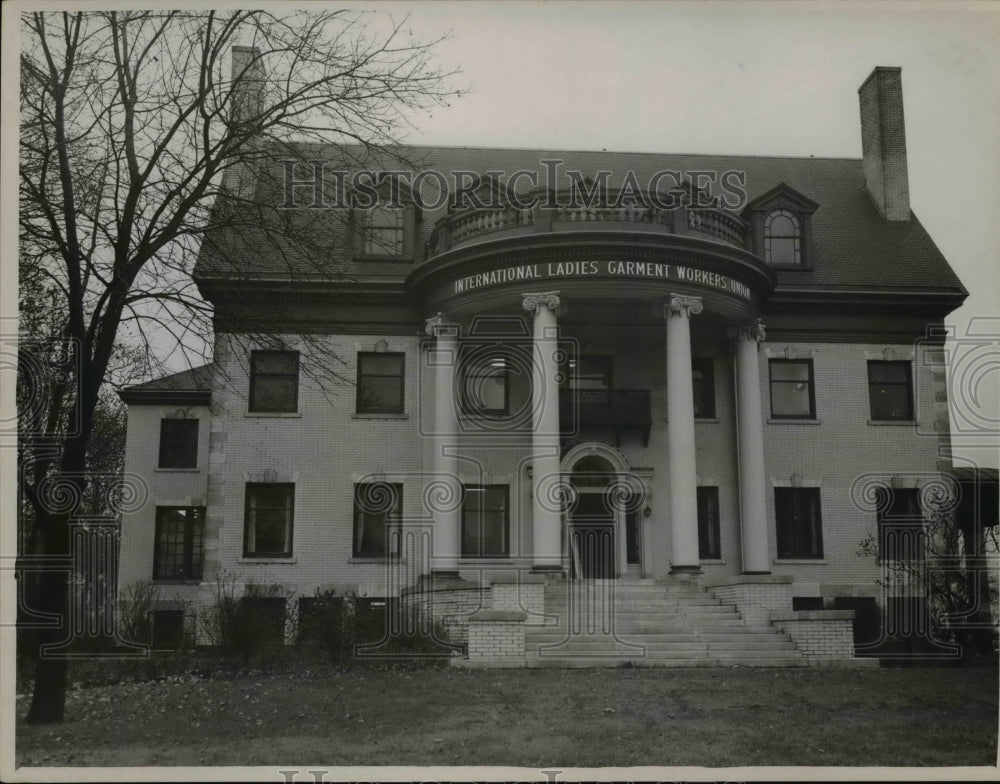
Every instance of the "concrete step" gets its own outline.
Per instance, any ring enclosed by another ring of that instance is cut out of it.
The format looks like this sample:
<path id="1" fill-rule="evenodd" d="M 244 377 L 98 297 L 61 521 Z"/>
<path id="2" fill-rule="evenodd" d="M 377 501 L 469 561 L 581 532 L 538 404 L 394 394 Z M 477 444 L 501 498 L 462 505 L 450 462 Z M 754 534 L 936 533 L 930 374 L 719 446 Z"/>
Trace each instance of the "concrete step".
<path id="1" fill-rule="evenodd" d="M 776 668 L 795 667 L 809 667 L 809 663 L 804 659 L 785 658 L 755 659 L 737 664 L 729 660 L 715 658 L 687 659 L 669 659 L 633 658 L 621 659 L 613 657 L 573 657 L 571 658 L 556 658 L 526 659 L 526 666 L 530 668 L 607 668 L 627 666 L 677 668 L 714 667 L 772 667 Z"/>

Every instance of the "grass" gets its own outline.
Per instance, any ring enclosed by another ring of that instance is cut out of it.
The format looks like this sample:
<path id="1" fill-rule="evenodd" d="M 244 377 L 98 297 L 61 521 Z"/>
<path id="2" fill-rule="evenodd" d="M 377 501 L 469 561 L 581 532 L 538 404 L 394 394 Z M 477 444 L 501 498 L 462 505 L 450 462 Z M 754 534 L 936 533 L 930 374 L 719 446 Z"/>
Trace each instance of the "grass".
<path id="1" fill-rule="evenodd" d="M 76 688 L 69 693 L 66 722 L 56 726 L 17 726 L 15 755 L 19 766 L 248 765 L 510 765 L 531 767 L 804 765 L 875 766 L 996 765 L 998 690 L 996 667 L 835 670 L 761 669 L 460 670 L 445 667 L 336 669 L 328 667 L 290 674 L 208 679 L 177 675 L 157 681 Z M 23 718 L 28 696 L 19 695 L 17 709 Z"/>

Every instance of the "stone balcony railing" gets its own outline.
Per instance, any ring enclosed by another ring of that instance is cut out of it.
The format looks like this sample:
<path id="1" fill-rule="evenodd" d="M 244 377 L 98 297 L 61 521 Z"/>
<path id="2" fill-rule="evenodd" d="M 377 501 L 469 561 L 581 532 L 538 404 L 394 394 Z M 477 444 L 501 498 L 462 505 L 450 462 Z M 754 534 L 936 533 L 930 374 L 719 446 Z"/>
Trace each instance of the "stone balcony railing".
<path id="1" fill-rule="evenodd" d="M 687 206 L 683 204 L 670 209 L 640 204 L 626 204 L 619 206 L 567 206 L 556 197 L 552 207 L 540 205 L 525 209 L 508 206 L 472 208 L 452 213 L 438 220 L 428 242 L 426 258 L 431 258 L 468 243 L 517 235 L 557 232 L 594 231 L 649 232 L 698 237 L 751 251 L 753 245 L 748 225 L 736 214 L 720 208 Z"/>

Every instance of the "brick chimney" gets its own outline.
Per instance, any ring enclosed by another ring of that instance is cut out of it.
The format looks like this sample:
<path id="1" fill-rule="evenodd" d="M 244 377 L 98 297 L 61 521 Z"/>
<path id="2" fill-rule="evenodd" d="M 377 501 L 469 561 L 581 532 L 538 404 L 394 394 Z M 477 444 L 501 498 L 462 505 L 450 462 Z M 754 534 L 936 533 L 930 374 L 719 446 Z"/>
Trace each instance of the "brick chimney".
<path id="1" fill-rule="evenodd" d="M 877 66 L 859 89 L 862 139 L 863 168 L 867 189 L 880 214 L 889 222 L 909 222 L 910 211 L 901 76 L 901 68 Z"/>
<path id="2" fill-rule="evenodd" d="M 232 86 L 233 116 L 236 122 L 255 116 L 263 106 L 265 78 L 259 48 L 245 46 L 232 46 Z"/>

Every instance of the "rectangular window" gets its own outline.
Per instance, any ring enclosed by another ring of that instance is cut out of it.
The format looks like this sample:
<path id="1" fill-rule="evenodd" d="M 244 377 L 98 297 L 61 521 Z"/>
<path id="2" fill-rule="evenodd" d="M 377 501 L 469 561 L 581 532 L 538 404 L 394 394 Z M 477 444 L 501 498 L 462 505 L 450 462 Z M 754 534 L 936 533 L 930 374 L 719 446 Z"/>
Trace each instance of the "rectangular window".
<path id="1" fill-rule="evenodd" d="M 244 557 L 290 557 L 292 552 L 293 515 L 294 509 L 294 483 L 248 483 L 246 487 Z"/>
<path id="2" fill-rule="evenodd" d="M 249 408 L 250 412 L 297 412 L 299 364 L 299 353 L 295 351 L 274 351 L 256 350 L 251 352 L 250 403 Z"/>
<path id="3" fill-rule="evenodd" d="M 404 353 L 386 353 L 360 352 L 358 356 L 358 368 L 356 413 L 393 413 L 400 414 L 404 412 Z"/>
<path id="4" fill-rule="evenodd" d="M 468 414 L 503 415 L 509 413 L 509 373 L 506 359 L 502 357 L 477 357 L 465 363 L 463 370 L 463 409 Z"/>
<path id="5" fill-rule="evenodd" d="M 777 554 L 779 558 L 787 558 L 818 559 L 823 557 L 821 512 L 820 507 L 820 492 L 818 488 L 775 488 L 775 509 L 777 529 Z"/>
<path id="6" fill-rule="evenodd" d="M 466 485 L 463 489 L 462 528 L 462 556 L 469 558 L 507 557 L 509 553 L 508 528 L 508 485 Z"/>
<path id="7" fill-rule="evenodd" d="M 710 486 L 699 486 L 697 491 L 698 536 L 699 546 L 699 559 L 721 559 L 721 554 L 719 523 L 719 510 L 718 487 Z"/>
<path id="8" fill-rule="evenodd" d="M 925 535 L 923 517 L 919 501 L 919 489 L 879 489 L 877 520 L 879 535 L 879 548 L 880 558 L 885 561 L 920 561 L 925 555 Z"/>
<path id="9" fill-rule="evenodd" d="M 354 557 L 387 558 L 398 554 L 398 527 L 400 523 L 402 511 L 402 484 L 395 484 L 374 482 L 354 484 L 354 519 L 353 552 Z"/>
<path id="10" fill-rule="evenodd" d="M 913 419 L 911 362 L 907 361 L 868 361 L 868 374 L 871 420 L 895 420 L 908 421 Z"/>
<path id="11" fill-rule="evenodd" d="M 694 414 L 696 418 L 706 418 L 711 419 L 716 417 L 715 402 L 714 359 L 709 357 L 692 358 L 692 375 L 694 399 Z"/>
<path id="12" fill-rule="evenodd" d="M 364 256 L 402 256 L 404 252 L 404 215 L 403 210 L 389 207 L 374 207 L 368 212 L 365 223 Z"/>
<path id="13" fill-rule="evenodd" d="M 202 560 L 205 508 L 200 507 L 157 506 L 156 511 L 153 578 L 160 580 L 200 580 L 202 576 Z"/>
<path id="14" fill-rule="evenodd" d="M 771 359 L 769 363 L 770 380 L 771 413 L 773 418 L 786 418 L 815 419 L 815 408 L 813 366 L 812 360 L 797 360 Z"/>
<path id="15" fill-rule="evenodd" d="M 159 468 L 197 468 L 197 461 L 199 426 L 199 419 L 161 419 L 159 450 Z"/>

